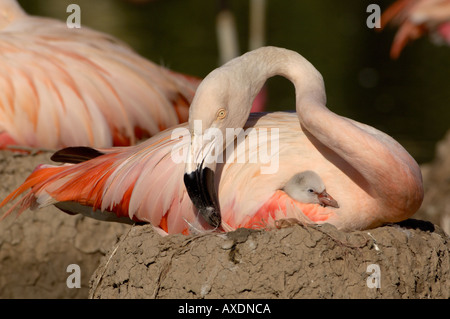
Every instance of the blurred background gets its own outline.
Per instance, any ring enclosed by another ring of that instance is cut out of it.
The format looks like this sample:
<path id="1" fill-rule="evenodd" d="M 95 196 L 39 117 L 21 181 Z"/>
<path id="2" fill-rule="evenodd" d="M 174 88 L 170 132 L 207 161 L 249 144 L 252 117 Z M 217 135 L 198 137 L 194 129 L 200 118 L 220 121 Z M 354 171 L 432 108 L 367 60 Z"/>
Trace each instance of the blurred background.
<path id="1" fill-rule="evenodd" d="M 341 1 L 329 0 L 309 1 L 267 0 L 265 44 L 283 47 L 297 51 L 307 58 L 323 75 L 327 91 L 329 109 L 339 114 L 373 126 L 391 135 L 403 145 L 419 163 L 429 162 L 434 156 L 436 142 L 442 139 L 450 126 L 450 47 L 433 45 L 427 37 L 423 37 L 407 46 L 397 60 L 390 59 L 389 53 L 396 29 L 388 28 L 380 33 L 367 27 L 366 20 L 369 15 L 366 11 L 368 4 L 378 4 L 383 12 L 394 0 L 375 1 L 351 0 Z M 182 73 L 203 77 L 220 64 L 216 31 L 216 18 L 221 1 L 215 0 L 76 0 L 19 0 L 20 5 L 30 14 L 51 17 L 65 21 L 70 14 L 66 12 L 67 5 L 77 3 L 81 9 L 81 25 L 111 34 L 125 42 L 146 58 Z M 267 111 L 294 110 L 294 87 L 287 80 L 276 76 L 267 82 L 268 98 Z M 249 19 L 249 0 L 229 0 L 228 4 L 236 19 L 241 54 L 248 50 Z"/>

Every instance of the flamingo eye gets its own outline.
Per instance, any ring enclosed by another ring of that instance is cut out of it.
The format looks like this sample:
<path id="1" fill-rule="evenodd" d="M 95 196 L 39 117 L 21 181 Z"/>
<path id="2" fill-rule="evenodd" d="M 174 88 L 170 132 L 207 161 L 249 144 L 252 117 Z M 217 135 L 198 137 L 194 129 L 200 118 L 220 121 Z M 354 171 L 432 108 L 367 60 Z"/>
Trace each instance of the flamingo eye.
<path id="1" fill-rule="evenodd" d="M 314 191 L 315 190 L 311 189 L 306 190 L 310 193 L 314 193 Z"/>
<path id="2" fill-rule="evenodd" d="M 217 113 L 217 117 L 218 119 L 222 119 L 226 117 L 227 113 L 225 109 L 221 108 L 222 109 L 219 109 Z"/>

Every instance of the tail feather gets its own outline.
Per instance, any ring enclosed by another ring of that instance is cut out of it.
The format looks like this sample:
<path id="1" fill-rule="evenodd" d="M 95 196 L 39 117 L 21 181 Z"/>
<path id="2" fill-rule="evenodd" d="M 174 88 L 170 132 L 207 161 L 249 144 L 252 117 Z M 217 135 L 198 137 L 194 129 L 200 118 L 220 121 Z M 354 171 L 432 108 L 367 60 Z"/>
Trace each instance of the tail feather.
<path id="1" fill-rule="evenodd" d="M 41 165 L 36 168 L 25 181 L 25 182 L 7 196 L 0 204 L 0 208 L 15 200 L 22 194 L 28 191 L 21 200 L 16 203 L 3 215 L 2 219 L 9 215 L 14 211 L 21 213 L 27 209 L 41 208 L 59 202 L 75 202 L 85 206 L 91 206 L 93 211 L 100 208 L 102 204 L 102 196 L 104 184 L 113 171 L 114 161 L 107 161 L 107 157 L 114 156 L 107 153 L 101 161 L 88 161 L 76 165 L 70 164 L 59 166 L 45 165 Z M 113 212 L 121 216 L 127 216 L 127 207 L 124 202 L 120 207 L 113 208 Z M 99 171 L 104 173 L 99 175 Z"/>
<path id="2" fill-rule="evenodd" d="M 0 204 L 0 208 L 5 206 L 9 202 L 11 202 L 18 198 L 19 196 L 29 190 L 29 192 L 19 201 L 14 204 L 9 210 L 5 212 L 1 219 L 5 218 L 13 212 L 17 211 L 18 216 L 24 211 L 30 208 L 34 208 L 36 202 L 36 198 L 35 194 L 41 189 L 44 184 L 54 176 L 60 172 L 62 167 L 43 167 L 46 165 L 39 165 L 32 173 L 25 181 L 25 182 L 7 196 Z"/>

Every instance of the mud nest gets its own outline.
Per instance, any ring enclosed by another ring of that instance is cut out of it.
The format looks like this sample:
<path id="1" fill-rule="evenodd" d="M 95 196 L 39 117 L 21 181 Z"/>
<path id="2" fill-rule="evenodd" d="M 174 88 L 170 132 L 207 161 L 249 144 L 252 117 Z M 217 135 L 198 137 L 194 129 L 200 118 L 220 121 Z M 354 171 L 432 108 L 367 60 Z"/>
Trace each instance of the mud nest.
<path id="1" fill-rule="evenodd" d="M 162 238 L 148 225 L 132 227 L 104 258 L 91 279 L 90 298 L 449 298 L 450 284 L 449 261 L 449 237 L 440 229 L 429 222 L 409 220 L 402 223 L 378 228 L 369 231 L 343 232 L 328 224 L 320 226 L 296 226 L 268 231 L 257 231 L 242 229 L 226 234 L 211 233 L 194 236 L 172 235 Z"/>

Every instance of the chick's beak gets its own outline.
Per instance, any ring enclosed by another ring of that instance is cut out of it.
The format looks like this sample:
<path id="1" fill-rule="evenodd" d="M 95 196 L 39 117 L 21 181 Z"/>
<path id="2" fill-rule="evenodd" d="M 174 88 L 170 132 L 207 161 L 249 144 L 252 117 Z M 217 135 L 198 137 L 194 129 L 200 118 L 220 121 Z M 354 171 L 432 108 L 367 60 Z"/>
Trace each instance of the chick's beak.
<path id="1" fill-rule="evenodd" d="M 330 195 L 324 190 L 324 191 L 318 194 L 318 198 L 321 205 L 326 207 L 327 206 L 336 207 L 334 208 L 339 208 L 338 202 Z"/>

